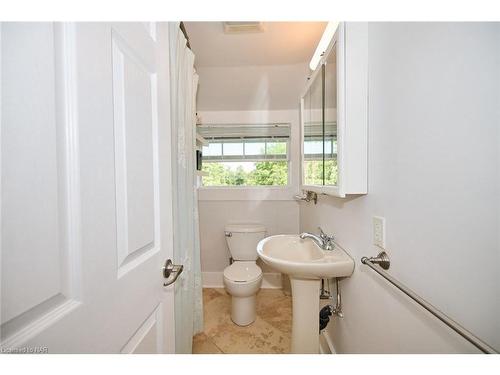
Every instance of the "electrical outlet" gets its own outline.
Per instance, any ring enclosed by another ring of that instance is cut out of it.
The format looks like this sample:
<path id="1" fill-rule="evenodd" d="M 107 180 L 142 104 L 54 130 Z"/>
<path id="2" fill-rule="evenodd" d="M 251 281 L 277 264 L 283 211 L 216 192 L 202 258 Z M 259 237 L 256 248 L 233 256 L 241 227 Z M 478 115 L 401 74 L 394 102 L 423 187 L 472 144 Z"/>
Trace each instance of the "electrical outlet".
<path id="1" fill-rule="evenodd" d="M 373 216 L 373 243 L 383 249 L 385 249 L 386 245 L 385 234 L 385 218 L 377 216 Z"/>

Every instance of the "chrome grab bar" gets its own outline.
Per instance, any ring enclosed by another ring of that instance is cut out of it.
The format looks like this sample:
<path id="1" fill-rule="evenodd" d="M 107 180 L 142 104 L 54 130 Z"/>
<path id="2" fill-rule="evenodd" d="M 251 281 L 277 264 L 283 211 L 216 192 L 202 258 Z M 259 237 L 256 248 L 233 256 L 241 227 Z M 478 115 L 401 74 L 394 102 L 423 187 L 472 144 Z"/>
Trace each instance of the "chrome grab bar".
<path id="1" fill-rule="evenodd" d="M 395 279 L 388 273 L 381 268 L 388 269 L 390 265 L 389 258 L 385 252 L 380 252 L 377 257 L 361 257 L 361 263 L 368 266 L 416 302 L 465 339 L 484 353 L 489 354 L 499 354 L 492 347 L 485 343 L 473 334 L 432 305 Z M 376 266 L 378 263 L 379 267 Z"/>

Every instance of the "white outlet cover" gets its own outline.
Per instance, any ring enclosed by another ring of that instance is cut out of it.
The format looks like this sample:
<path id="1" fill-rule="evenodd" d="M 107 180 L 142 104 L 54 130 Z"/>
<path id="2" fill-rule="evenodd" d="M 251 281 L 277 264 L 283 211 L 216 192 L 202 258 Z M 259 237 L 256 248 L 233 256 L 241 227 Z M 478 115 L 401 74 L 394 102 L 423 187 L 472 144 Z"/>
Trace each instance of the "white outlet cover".
<path id="1" fill-rule="evenodd" d="M 378 216 L 374 216 L 373 219 L 373 243 L 383 249 L 386 247 L 385 218 L 383 217 Z"/>

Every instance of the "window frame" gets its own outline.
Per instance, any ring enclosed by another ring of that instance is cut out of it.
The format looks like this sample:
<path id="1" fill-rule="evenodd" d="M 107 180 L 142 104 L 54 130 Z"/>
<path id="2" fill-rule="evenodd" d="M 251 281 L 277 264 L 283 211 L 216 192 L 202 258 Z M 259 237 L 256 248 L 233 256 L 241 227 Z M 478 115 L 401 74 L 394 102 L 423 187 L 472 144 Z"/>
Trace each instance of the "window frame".
<path id="1" fill-rule="evenodd" d="M 298 109 L 287 109 L 285 110 L 254 110 L 232 111 L 206 111 L 202 110 L 197 112 L 200 122 L 204 124 L 246 124 L 269 123 L 286 124 L 289 126 L 290 144 L 289 153 L 290 157 L 288 169 L 289 171 L 288 187 L 284 186 L 256 186 L 210 187 L 198 186 L 198 199 L 200 202 L 221 201 L 257 201 L 261 202 L 270 201 L 290 201 L 295 202 L 294 196 L 299 192 L 300 186 L 300 113 Z M 201 180 L 200 176 L 197 180 Z"/>
<path id="2" fill-rule="evenodd" d="M 203 185 L 203 177 L 202 177 L 200 189 L 277 189 L 282 190 L 290 188 L 292 183 L 291 153 L 292 137 L 292 123 L 284 123 L 287 125 L 289 134 L 288 136 L 259 136 L 237 137 L 233 136 L 225 137 L 220 136 L 216 137 L 204 137 L 208 143 L 221 143 L 221 156 L 202 156 L 203 163 L 246 162 L 258 163 L 261 162 L 286 162 L 287 170 L 287 179 L 285 185 L 230 185 L 208 186 Z M 258 158 L 257 155 L 248 155 L 252 157 L 247 158 L 245 154 L 245 144 L 255 141 L 258 142 L 260 139 L 265 145 L 264 158 Z M 242 155 L 224 155 L 224 143 L 243 143 L 243 151 Z M 286 154 L 267 154 L 268 143 L 286 143 Z"/>

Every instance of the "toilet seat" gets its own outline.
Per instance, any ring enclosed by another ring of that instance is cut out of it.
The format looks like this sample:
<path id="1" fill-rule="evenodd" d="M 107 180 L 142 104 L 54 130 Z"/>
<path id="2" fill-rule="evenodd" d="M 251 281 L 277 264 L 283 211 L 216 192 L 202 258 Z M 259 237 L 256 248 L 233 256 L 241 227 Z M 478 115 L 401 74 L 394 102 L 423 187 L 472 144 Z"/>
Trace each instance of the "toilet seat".
<path id="1" fill-rule="evenodd" d="M 237 261 L 225 268 L 223 274 L 226 279 L 233 282 L 242 283 L 249 283 L 258 280 L 262 275 L 262 270 L 252 261 Z"/>

